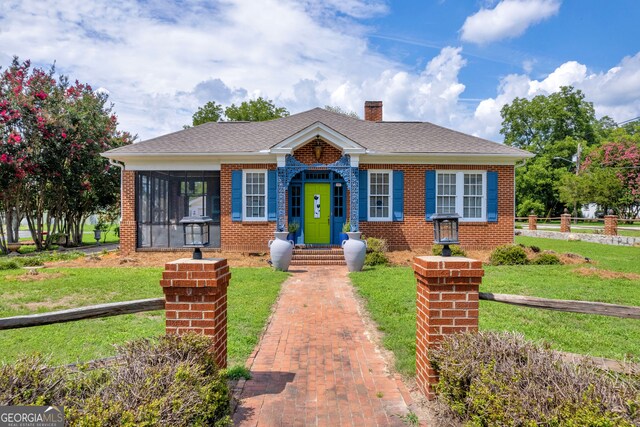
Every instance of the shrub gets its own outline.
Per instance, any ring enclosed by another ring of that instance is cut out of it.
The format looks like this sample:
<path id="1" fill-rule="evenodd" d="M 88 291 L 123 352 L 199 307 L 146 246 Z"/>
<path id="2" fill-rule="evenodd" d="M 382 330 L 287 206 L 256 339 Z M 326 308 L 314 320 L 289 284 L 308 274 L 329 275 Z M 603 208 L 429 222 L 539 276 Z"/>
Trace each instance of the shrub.
<path id="1" fill-rule="evenodd" d="M 561 264 L 561 260 L 560 259 L 557 255 L 548 253 L 542 253 L 538 255 L 531 261 L 531 264 L 538 265 L 556 265 Z"/>
<path id="2" fill-rule="evenodd" d="M 33 267 L 40 266 L 44 265 L 44 261 L 39 257 L 24 257 L 19 260 L 20 265 L 24 267 Z"/>
<path id="3" fill-rule="evenodd" d="M 490 261 L 492 265 L 524 265 L 529 263 L 525 250 L 521 247 L 516 245 L 504 245 L 495 249 L 490 256 Z"/>
<path id="4" fill-rule="evenodd" d="M 386 240 L 372 237 L 366 238 L 367 246 L 367 252 L 365 256 L 365 265 L 369 266 L 382 265 L 386 265 L 389 261 L 386 253 L 388 250 L 388 246 Z"/>
<path id="5" fill-rule="evenodd" d="M 209 349 L 212 343 L 209 338 L 191 334 L 182 336 L 166 336 L 151 340 L 138 340 L 119 347 L 114 363 L 92 370 L 47 367 L 41 357 L 33 356 L 23 359 L 12 365 L 3 365 L 0 369 L 0 405 L 22 405 L 31 404 L 64 406 L 67 425 L 74 426 L 97 425 L 107 426 L 160 425 L 182 426 L 201 425 L 224 426 L 231 425 L 229 395 L 225 372 L 217 369 Z"/>
<path id="6" fill-rule="evenodd" d="M 0 270 L 6 270 L 17 269 L 21 267 L 21 265 L 14 259 L 0 259 Z"/>
<path id="7" fill-rule="evenodd" d="M 365 255 L 365 265 L 371 266 L 380 265 L 387 265 L 389 262 L 389 260 L 385 253 L 381 252 L 370 252 Z"/>
<path id="8" fill-rule="evenodd" d="M 450 248 L 452 252 L 452 256 L 457 256 L 466 257 L 467 255 L 465 251 L 457 245 L 449 245 Z M 440 256 L 442 252 L 443 246 L 441 245 L 433 245 L 432 248 L 432 254 L 435 256 Z"/>
<path id="9" fill-rule="evenodd" d="M 633 426 L 640 422 L 640 376 L 637 372 L 625 376 L 599 370 L 595 365 L 584 363 L 576 365 L 564 362 L 559 354 L 527 341 L 521 335 L 510 333 L 483 332 L 472 334 L 462 334 L 446 337 L 440 348 L 431 352 L 433 366 L 440 374 L 440 381 L 436 388 L 438 400 L 448 408 L 449 416 L 466 425 L 573 426 Z"/>

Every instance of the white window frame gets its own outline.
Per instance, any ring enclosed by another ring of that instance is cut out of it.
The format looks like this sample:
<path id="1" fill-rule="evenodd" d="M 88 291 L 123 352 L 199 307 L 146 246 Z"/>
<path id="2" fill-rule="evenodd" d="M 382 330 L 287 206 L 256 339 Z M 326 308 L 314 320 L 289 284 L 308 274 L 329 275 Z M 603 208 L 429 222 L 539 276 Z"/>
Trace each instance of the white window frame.
<path id="1" fill-rule="evenodd" d="M 376 221 L 381 222 L 389 222 L 393 221 L 393 170 L 384 170 L 372 169 L 368 171 L 367 178 L 367 220 L 372 222 Z M 371 217 L 370 213 L 371 211 L 371 176 L 375 173 L 383 173 L 389 175 L 389 215 L 386 217 Z"/>
<path id="2" fill-rule="evenodd" d="M 457 170 L 436 170 L 436 212 L 438 212 L 438 192 L 437 188 L 438 176 L 440 174 L 456 174 L 456 194 L 455 205 L 456 213 L 461 216 L 460 222 L 487 222 L 487 171 L 481 170 L 465 170 L 461 171 Z M 464 174 L 478 174 L 482 175 L 482 199 L 481 203 L 482 217 L 467 218 L 463 217 L 464 211 Z"/>
<path id="3" fill-rule="evenodd" d="M 243 170 L 242 191 L 242 221 L 250 222 L 255 221 L 268 221 L 268 199 L 269 195 L 268 184 L 268 177 L 267 170 L 261 169 L 249 169 Z M 265 215 L 262 217 L 246 217 L 246 193 L 247 175 L 248 173 L 253 174 L 264 174 L 265 190 L 264 194 L 265 200 Z"/>

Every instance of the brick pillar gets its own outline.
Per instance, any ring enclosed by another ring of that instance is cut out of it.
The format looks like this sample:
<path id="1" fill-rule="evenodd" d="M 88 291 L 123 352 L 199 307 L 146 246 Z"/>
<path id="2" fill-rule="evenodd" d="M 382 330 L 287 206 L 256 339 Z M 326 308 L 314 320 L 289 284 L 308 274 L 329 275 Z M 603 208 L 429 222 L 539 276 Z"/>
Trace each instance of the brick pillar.
<path id="1" fill-rule="evenodd" d="M 418 387 L 429 400 L 435 397 L 433 386 L 438 382 L 437 372 L 432 368 L 428 358 L 429 350 L 438 346 L 440 341 L 446 336 L 451 334 L 478 331 L 478 296 L 479 288 L 484 272 L 480 261 L 462 257 L 449 257 L 423 256 L 414 258 L 413 268 L 417 282 L 417 320 L 416 343 L 416 378 Z"/>
<path id="2" fill-rule="evenodd" d="M 561 214 L 560 232 L 570 232 L 571 230 L 571 214 L 567 213 L 565 208 L 565 213 Z"/>
<path id="3" fill-rule="evenodd" d="M 537 230 L 537 215 L 535 214 L 530 214 L 528 217 L 528 229 L 531 230 Z"/>
<path id="4" fill-rule="evenodd" d="M 135 219 L 135 171 L 124 170 L 122 174 L 122 205 L 120 228 L 120 251 L 122 255 L 126 255 L 136 251 L 136 243 L 137 225 Z"/>
<path id="5" fill-rule="evenodd" d="M 604 234 L 607 235 L 617 235 L 618 219 L 619 218 L 615 215 L 605 215 L 604 220 Z"/>
<path id="6" fill-rule="evenodd" d="M 214 354 L 216 363 L 219 368 L 227 368 L 227 289 L 231 275 L 227 263 L 226 259 L 209 259 L 195 260 L 186 258 L 171 262 L 166 264 L 163 278 L 160 282 L 166 299 L 166 334 L 181 334 L 192 332 L 209 336 L 214 340 L 212 350 Z"/>

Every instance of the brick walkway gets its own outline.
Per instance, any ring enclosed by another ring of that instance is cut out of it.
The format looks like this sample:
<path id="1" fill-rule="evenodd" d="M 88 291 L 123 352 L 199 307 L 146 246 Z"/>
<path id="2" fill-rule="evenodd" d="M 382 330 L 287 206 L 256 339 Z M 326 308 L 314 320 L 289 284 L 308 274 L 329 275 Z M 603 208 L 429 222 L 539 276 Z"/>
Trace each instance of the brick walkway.
<path id="1" fill-rule="evenodd" d="M 353 288 L 348 280 L 346 267 L 338 266 L 306 267 L 295 274 L 284 283 L 274 316 L 260 344 L 254 359 L 249 361 L 253 379 L 243 384 L 240 404 L 234 416 L 235 425 L 244 426 L 400 426 L 406 425 L 399 417 L 409 412 L 405 400 L 411 399 L 403 384 L 387 373 L 384 361 L 376 347 L 367 337 L 364 324 L 359 314 Z"/>

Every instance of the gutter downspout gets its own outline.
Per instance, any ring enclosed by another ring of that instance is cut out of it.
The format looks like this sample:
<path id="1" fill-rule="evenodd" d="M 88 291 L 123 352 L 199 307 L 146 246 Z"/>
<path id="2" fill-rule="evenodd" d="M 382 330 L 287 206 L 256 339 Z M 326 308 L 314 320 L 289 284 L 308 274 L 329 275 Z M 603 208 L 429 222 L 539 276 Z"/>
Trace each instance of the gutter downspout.
<path id="1" fill-rule="evenodd" d="M 120 215 L 122 221 L 123 203 L 123 174 L 125 166 L 124 163 L 111 159 L 109 159 L 109 164 L 116 167 L 120 168 L 121 172 L 120 173 L 120 186 L 121 196 L 120 205 L 121 211 Z"/>

